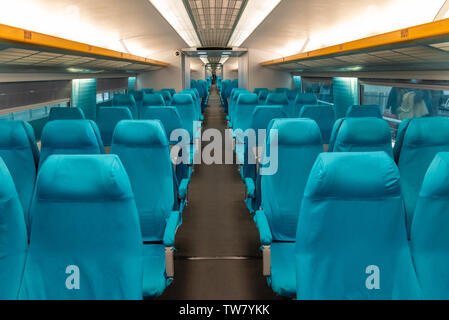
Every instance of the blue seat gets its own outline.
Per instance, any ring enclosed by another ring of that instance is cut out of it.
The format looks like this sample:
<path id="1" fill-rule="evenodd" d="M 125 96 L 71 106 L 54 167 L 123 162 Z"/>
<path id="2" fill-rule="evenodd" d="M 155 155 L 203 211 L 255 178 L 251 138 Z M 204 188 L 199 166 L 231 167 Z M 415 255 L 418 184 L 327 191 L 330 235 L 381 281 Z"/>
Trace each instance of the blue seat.
<path id="1" fill-rule="evenodd" d="M 189 89 L 185 89 L 184 92 L 193 92 L 194 94 L 194 100 L 197 105 L 197 109 L 199 114 L 200 114 L 200 118 L 203 118 L 202 114 L 205 110 L 202 109 L 201 102 L 201 98 L 197 89 L 195 88 L 191 88 Z"/>
<path id="2" fill-rule="evenodd" d="M 32 221 L 30 243 L 19 299 L 32 300 L 118 300 L 126 299 L 137 300 L 142 299 L 142 276 L 143 272 L 142 257 L 143 249 L 138 216 L 134 197 L 128 177 L 118 157 L 114 155 L 53 155 L 43 164 L 36 183 L 36 189 L 31 208 Z"/>
<path id="3" fill-rule="evenodd" d="M 302 198 L 309 174 L 318 156 L 323 150 L 320 131 L 316 123 L 308 119 L 282 119 L 272 121 L 270 130 L 277 130 L 277 137 L 272 133 L 268 139 L 266 148 L 269 149 L 269 145 L 277 142 L 278 148 L 277 169 L 274 175 L 259 175 L 261 198 L 261 209 L 255 214 L 255 221 L 259 228 L 264 255 L 264 267 L 270 262 L 271 268 L 264 270 L 264 275 L 268 277 L 268 281 L 274 291 L 283 296 L 296 297 L 296 276 L 293 260 L 296 237 L 296 228 L 301 206 Z M 263 164 L 262 168 L 267 166 L 273 164 Z M 271 254 L 271 260 L 269 255 L 268 250 Z"/>
<path id="4" fill-rule="evenodd" d="M 173 105 L 177 110 L 181 118 L 182 127 L 189 133 L 192 141 L 196 136 L 196 132 L 194 132 L 194 124 L 197 120 L 197 116 L 195 104 L 193 98 L 191 94 L 175 94 L 173 101 Z"/>
<path id="5" fill-rule="evenodd" d="M 448 213 L 449 203 L 449 153 L 445 152 L 437 154 L 437 155 L 430 166 L 424 179 L 417 203 L 411 230 L 411 247 L 415 268 L 420 285 L 423 292 L 424 299 L 439 300 L 447 300 L 449 297 L 449 233 L 447 232 L 449 225 L 449 217 Z"/>
<path id="6" fill-rule="evenodd" d="M 172 281 L 172 275 L 165 274 L 165 259 L 156 259 L 165 257 L 166 247 L 169 251 L 173 251 L 175 233 L 181 222 L 180 210 L 182 210 L 183 203 L 179 204 L 178 195 L 181 202 L 185 202 L 188 181 L 183 181 L 178 189 L 170 156 L 169 144 L 160 121 L 155 120 L 123 121 L 118 124 L 114 136 L 111 152 L 119 156 L 128 174 L 135 197 L 137 208 L 139 213 L 142 236 L 146 248 L 153 247 L 155 242 L 164 243 L 164 247 L 157 244 L 158 252 L 153 249 L 145 249 L 153 254 L 149 257 L 144 256 L 144 297 L 158 297 Z M 156 261 L 164 264 L 158 267 L 153 265 Z M 156 271 L 160 271 L 157 276 L 151 274 Z M 164 242 L 165 238 L 173 239 L 168 242 Z M 172 265 L 174 261 L 168 261 L 168 265 Z"/>
<path id="7" fill-rule="evenodd" d="M 316 105 L 306 105 L 303 106 L 299 115 L 300 118 L 306 118 L 314 120 L 316 122 L 320 129 L 324 145 L 328 145 L 330 141 L 332 131 L 335 121 L 335 112 L 332 106 Z"/>
<path id="8" fill-rule="evenodd" d="M 156 106 L 160 107 L 161 106 L 166 106 L 165 101 L 161 93 L 152 93 L 150 94 L 144 94 L 142 106 L 145 107 Z"/>
<path id="9" fill-rule="evenodd" d="M 347 118 L 343 119 L 339 119 L 336 123 L 332 138 L 332 142 L 329 148 L 328 152 L 361 152 L 384 151 L 391 157 L 393 158 L 393 152 L 391 130 L 388 124 L 385 120 L 376 118 Z"/>
<path id="10" fill-rule="evenodd" d="M 281 118 L 287 118 L 287 116 L 283 110 L 282 106 L 257 106 L 254 111 L 251 117 L 250 128 L 254 130 L 256 135 L 256 145 L 263 147 L 265 141 L 259 141 L 259 130 L 267 130 L 271 120 Z M 255 160 L 256 156 L 253 152 L 252 148 L 248 148 L 248 144 L 245 135 L 236 134 L 236 153 L 238 161 L 241 165 L 241 175 L 243 179 L 248 177 L 256 180 L 256 168 Z"/>
<path id="11" fill-rule="evenodd" d="M 133 95 L 121 94 L 115 94 L 112 101 L 112 106 L 120 107 L 124 107 L 125 106 L 129 108 L 133 117 L 137 119 L 139 115 L 138 114 L 138 107 Z"/>
<path id="12" fill-rule="evenodd" d="M 394 152 L 395 161 L 398 165 L 401 175 L 401 188 L 404 200 L 407 216 L 407 226 L 409 233 L 411 227 L 417 199 L 426 173 L 432 161 L 439 152 L 449 152 L 449 118 L 439 117 L 430 117 L 428 118 L 419 118 L 404 120 L 399 127 Z"/>
<path id="13" fill-rule="evenodd" d="M 177 110 L 175 107 L 148 107 L 142 119 L 149 120 L 160 120 L 162 124 L 170 144 L 174 145 L 180 142 L 178 136 L 178 140 L 171 140 L 171 136 L 174 131 L 182 128 L 181 119 Z M 176 172 L 177 180 L 180 185 L 183 179 L 190 179 L 191 174 L 191 170 L 188 164 L 181 163 L 176 166 Z M 178 156 L 182 157 L 182 151 L 181 149 Z"/>
<path id="14" fill-rule="evenodd" d="M 300 113 L 301 112 L 303 107 L 307 105 L 311 105 L 315 106 L 319 104 L 316 95 L 312 93 L 298 93 L 295 99 L 291 105 L 290 104 L 292 115 L 292 117 L 297 117 Z"/>
<path id="15" fill-rule="evenodd" d="M 33 128 L 27 122 L 14 120 L 0 120 L 0 157 L 5 163 L 11 175 L 21 203 L 26 220 L 27 219 L 37 174 L 37 169 L 39 161 L 39 152 L 35 140 Z"/>
<path id="16" fill-rule="evenodd" d="M 277 93 L 285 94 L 290 90 L 287 88 L 276 88 L 275 91 Z"/>
<path id="17" fill-rule="evenodd" d="M 369 117 L 373 117 L 383 119 L 382 111 L 381 106 L 377 105 L 353 105 L 348 109 L 346 117 L 351 118 Z"/>
<path id="18" fill-rule="evenodd" d="M 282 106 L 283 109 L 285 113 L 288 117 L 293 117 L 293 116 L 290 109 L 289 108 L 289 102 L 286 95 L 283 93 L 270 93 L 267 97 L 265 105 L 269 106 L 272 105 L 278 106 Z M 294 116 L 297 117 L 297 116 L 298 115 Z"/>
<path id="19" fill-rule="evenodd" d="M 264 88 L 260 90 L 258 94 L 259 101 L 259 105 L 265 105 L 268 95 L 271 92 L 267 89 Z"/>
<path id="20" fill-rule="evenodd" d="M 140 113 L 139 112 L 142 106 L 143 102 L 143 100 L 144 92 L 140 90 L 138 91 L 132 90 L 130 93 L 133 97 L 136 102 L 138 114 L 139 117 L 140 115 Z"/>
<path id="21" fill-rule="evenodd" d="M 100 107 L 97 113 L 97 120 L 96 122 L 100 131 L 101 136 L 104 146 L 110 146 L 112 141 L 113 132 L 118 122 L 122 120 L 129 120 L 133 119 L 130 110 L 126 107 Z"/>
<path id="22" fill-rule="evenodd" d="M 177 93 L 175 89 L 173 88 L 166 88 L 162 90 L 168 90 L 166 91 L 170 92 L 171 96 L 175 95 Z"/>
<path id="23" fill-rule="evenodd" d="M 255 88 L 253 92 L 254 94 L 259 95 L 260 91 L 265 90 L 269 90 L 265 88 Z"/>
<path id="24" fill-rule="evenodd" d="M 161 94 L 165 102 L 166 107 L 167 106 L 170 106 L 172 102 L 172 96 L 170 90 L 165 89 L 162 89 L 159 93 Z"/>
<path id="25" fill-rule="evenodd" d="M 252 115 L 255 109 L 258 105 L 258 98 L 256 94 L 241 93 L 238 97 L 234 110 L 233 125 L 234 130 L 240 129 L 245 132 L 249 127 L 250 129 Z"/>
<path id="26" fill-rule="evenodd" d="M 297 296 L 298 300 L 378 300 L 417 299 L 422 298 L 414 270 L 406 233 L 404 209 L 401 197 L 398 170 L 392 158 L 384 152 L 371 152 L 367 153 L 322 153 L 318 158 L 312 170 L 305 190 L 298 222 L 295 254 L 296 262 Z"/>
<path id="27" fill-rule="evenodd" d="M 57 154 L 67 155 L 74 154 L 104 154 L 104 148 L 98 133 L 98 136 L 96 132 L 99 131 L 97 126 L 94 122 L 86 120 L 61 120 L 57 121 L 48 122 L 43 129 L 41 140 L 41 151 L 39 164 L 39 168 L 41 168 L 43 163 L 50 155 Z"/>
<path id="28" fill-rule="evenodd" d="M 81 108 L 67 107 L 54 107 L 50 109 L 48 120 L 48 121 L 61 120 L 81 120 L 86 119 L 85 115 L 82 109 Z"/>
<path id="29" fill-rule="evenodd" d="M 202 115 L 201 106 L 201 102 L 200 104 L 199 99 L 196 95 L 195 91 L 194 91 L 191 89 L 187 90 L 185 90 L 180 92 L 179 94 L 186 94 L 191 95 L 195 106 L 196 118 L 195 120 L 197 121 L 201 121 L 204 117 Z M 194 90 L 196 90 L 195 88 Z"/>
<path id="30" fill-rule="evenodd" d="M 229 108 L 228 112 L 229 114 L 227 118 L 230 122 L 230 123 L 232 127 L 233 118 L 235 110 L 235 107 L 238 99 L 241 94 L 250 94 L 250 91 L 249 91 L 245 89 L 241 89 L 237 88 L 238 89 L 233 89 L 229 102 Z"/>
<path id="31" fill-rule="evenodd" d="M 289 103 L 294 103 L 296 99 L 296 98 L 301 92 L 299 90 L 295 89 L 291 90 L 287 90 L 286 93 L 287 97 L 289 101 Z"/>
<path id="32" fill-rule="evenodd" d="M 6 165 L 0 156 L 0 252 L 0 300 L 16 300 L 18 297 L 27 254 L 28 244 L 27 232 L 23 210 L 12 178 Z"/>
<path id="33" fill-rule="evenodd" d="M 152 88 L 145 88 L 140 90 L 145 94 L 151 94 L 155 92 L 156 91 Z"/>

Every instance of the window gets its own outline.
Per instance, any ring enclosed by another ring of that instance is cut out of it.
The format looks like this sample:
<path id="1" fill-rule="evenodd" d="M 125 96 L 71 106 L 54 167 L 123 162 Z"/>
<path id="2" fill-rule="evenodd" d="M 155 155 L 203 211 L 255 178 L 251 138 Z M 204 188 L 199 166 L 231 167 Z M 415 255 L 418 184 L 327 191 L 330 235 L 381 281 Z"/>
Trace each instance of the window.
<path id="1" fill-rule="evenodd" d="M 31 121 L 47 118 L 52 107 L 69 107 L 69 101 L 65 101 L 67 102 L 63 102 L 42 107 L 32 108 L 18 111 L 10 113 L 0 115 L 0 119 L 14 120 Z"/>
<path id="2" fill-rule="evenodd" d="M 333 78 L 312 78 L 302 77 L 301 80 L 303 92 L 310 93 L 314 93 L 318 98 L 321 102 L 333 103 Z"/>
<path id="3" fill-rule="evenodd" d="M 422 82 L 425 85 L 419 85 L 419 81 L 414 80 L 407 83 L 403 81 L 394 82 L 389 85 L 388 83 L 381 83 L 377 84 L 369 81 L 363 81 L 361 87 L 361 103 L 365 105 L 375 104 L 381 106 L 384 117 L 391 125 L 394 140 L 400 123 L 403 119 L 430 116 L 444 116 L 449 117 L 449 87 L 445 88 L 445 84 L 436 85 Z"/>

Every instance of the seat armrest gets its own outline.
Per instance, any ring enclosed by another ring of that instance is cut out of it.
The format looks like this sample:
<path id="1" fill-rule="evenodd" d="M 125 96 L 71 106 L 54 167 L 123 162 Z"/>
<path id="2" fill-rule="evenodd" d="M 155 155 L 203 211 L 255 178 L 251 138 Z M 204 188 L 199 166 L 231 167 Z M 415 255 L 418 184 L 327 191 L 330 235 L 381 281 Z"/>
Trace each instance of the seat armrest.
<path id="1" fill-rule="evenodd" d="M 187 192 L 189 183 L 189 179 L 182 179 L 180 184 L 179 187 L 179 196 L 181 200 L 185 200 L 187 197 Z"/>
<path id="2" fill-rule="evenodd" d="M 167 221 L 167 222 L 164 234 L 163 241 L 164 246 L 169 247 L 173 247 L 175 243 L 175 237 L 176 233 L 181 221 L 181 217 L 180 212 L 176 211 L 173 211 Z"/>
<path id="3" fill-rule="evenodd" d="M 255 196 L 255 184 L 252 178 L 251 178 L 248 177 L 244 179 L 247 189 L 247 197 L 250 198 L 254 198 Z"/>
<path id="4" fill-rule="evenodd" d="M 264 211 L 257 211 L 254 218 L 256 224 L 259 230 L 261 244 L 264 246 L 270 246 L 272 242 L 272 235 L 268 221 L 265 215 Z"/>

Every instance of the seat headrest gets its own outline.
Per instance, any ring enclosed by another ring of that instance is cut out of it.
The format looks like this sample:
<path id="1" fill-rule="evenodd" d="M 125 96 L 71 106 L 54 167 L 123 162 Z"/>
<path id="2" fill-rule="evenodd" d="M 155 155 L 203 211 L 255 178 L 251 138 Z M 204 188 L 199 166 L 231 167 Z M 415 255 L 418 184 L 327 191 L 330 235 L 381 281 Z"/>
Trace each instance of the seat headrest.
<path id="1" fill-rule="evenodd" d="M 384 144 L 391 146 L 391 130 L 388 124 L 385 120 L 376 118 L 346 118 L 341 125 L 337 136 L 337 140 L 346 144 L 366 146 Z"/>
<path id="2" fill-rule="evenodd" d="M 244 94 L 240 94 L 237 100 L 237 105 L 258 105 L 258 98 L 257 94 L 256 94 L 242 93 Z"/>
<path id="3" fill-rule="evenodd" d="M 115 129 L 112 143 L 117 145 L 117 144 L 135 147 L 150 147 L 167 146 L 169 145 L 164 128 L 160 120 L 126 120 L 118 123 Z"/>
<path id="4" fill-rule="evenodd" d="M 286 92 L 287 97 L 289 100 L 293 100 L 296 99 L 297 96 L 300 92 L 297 90 L 289 90 L 287 91 Z"/>
<path id="5" fill-rule="evenodd" d="M 142 101 L 144 93 L 143 91 L 133 91 L 132 94 L 135 100 L 138 101 Z"/>
<path id="6" fill-rule="evenodd" d="M 43 148 L 54 148 L 63 149 L 69 147 L 85 148 L 96 147 L 100 149 L 99 142 L 93 127 L 89 120 L 55 120 L 46 124 L 43 130 L 41 139 Z"/>
<path id="7" fill-rule="evenodd" d="M 420 194 L 420 197 L 437 198 L 435 197 L 449 199 L 449 152 L 442 152 L 437 154 L 430 166 L 425 177 Z"/>
<path id="8" fill-rule="evenodd" d="M 383 118 L 382 113 L 382 109 L 380 105 L 353 105 L 348 109 L 346 117 L 370 117 Z"/>
<path id="9" fill-rule="evenodd" d="M 121 119 L 125 119 L 130 120 L 133 118 L 129 108 L 127 107 L 101 107 L 98 109 L 97 118 L 97 122 L 102 121 Z"/>
<path id="10" fill-rule="evenodd" d="M 183 90 L 185 91 L 189 91 L 194 92 L 196 97 L 198 98 L 200 97 L 199 92 L 197 88 L 191 88 Z"/>
<path id="11" fill-rule="evenodd" d="M 115 94 L 113 98 L 113 105 L 116 106 L 131 106 L 136 105 L 136 102 L 133 96 L 132 95 L 120 94 Z"/>
<path id="12" fill-rule="evenodd" d="M 10 173 L 6 165 L 1 157 L 0 158 L 0 201 L 5 201 L 15 197 L 18 197 L 15 185 Z"/>
<path id="13" fill-rule="evenodd" d="M 175 94 L 173 100 L 174 105 L 190 105 L 194 103 L 193 101 L 193 97 L 189 94 Z"/>
<path id="14" fill-rule="evenodd" d="M 441 117 L 428 117 L 424 118 L 419 118 L 411 119 L 410 123 L 406 131 L 403 146 L 420 147 L 426 146 L 430 146 L 449 145 L 449 118 Z"/>
<path id="15" fill-rule="evenodd" d="M 30 147 L 30 142 L 26 131 L 24 125 L 22 121 L 12 120 L 0 120 L 0 148 L 5 149 L 20 148 L 26 148 Z"/>
<path id="16" fill-rule="evenodd" d="M 350 200 L 363 199 L 375 199 L 401 197 L 401 192 L 399 182 L 400 178 L 398 169 L 392 158 L 384 152 L 354 152 L 352 153 L 322 153 L 318 158 L 311 172 L 304 195 L 309 198 L 320 199 L 328 199 L 330 198 Z"/>
<path id="17" fill-rule="evenodd" d="M 269 126 L 270 130 L 278 130 L 278 145 L 298 146 L 303 145 L 321 145 L 322 141 L 320 130 L 318 126 L 315 121 L 307 119 L 274 119 Z M 271 139 L 275 138 L 271 134 Z M 269 141 L 273 145 L 274 141 Z"/>
<path id="18" fill-rule="evenodd" d="M 286 94 L 272 93 L 268 95 L 266 102 L 267 105 L 286 105 L 288 104 L 288 100 Z"/>
<path id="19" fill-rule="evenodd" d="M 298 93 L 298 94 L 295 99 L 295 104 L 298 105 L 316 105 L 318 104 L 318 100 L 315 94 L 311 93 Z"/>
<path id="20" fill-rule="evenodd" d="M 301 110 L 299 117 L 302 118 L 312 117 L 313 118 L 319 116 L 317 117 L 324 118 L 328 118 L 334 120 L 335 120 L 335 114 L 334 110 L 332 106 L 322 105 L 304 105 Z"/>
<path id="21" fill-rule="evenodd" d="M 165 106 L 165 101 L 162 95 L 158 93 L 152 93 L 150 94 L 144 94 L 143 101 L 143 105 L 146 106 Z"/>
<path id="22" fill-rule="evenodd" d="M 54 107 L 50 109 L 49 117 L 48 119 L 49 121 L 58 120 L 83 120 L 86 118 L 84 113 L 82 109 L 78 108 L 70 107 Z"/>
<path id="23" fill-rule="evenodd" d="M 122 200 L 134 198 L 128 176 L 118 156 L 114 155 L 52 155 L 45 161 L 40 170 L 36 186 L 36 195 L 38 200 L 45 201 L 54 201 L 61 202 L 65 201 L 80 202 L 102 202 L 106 200 Z"/>

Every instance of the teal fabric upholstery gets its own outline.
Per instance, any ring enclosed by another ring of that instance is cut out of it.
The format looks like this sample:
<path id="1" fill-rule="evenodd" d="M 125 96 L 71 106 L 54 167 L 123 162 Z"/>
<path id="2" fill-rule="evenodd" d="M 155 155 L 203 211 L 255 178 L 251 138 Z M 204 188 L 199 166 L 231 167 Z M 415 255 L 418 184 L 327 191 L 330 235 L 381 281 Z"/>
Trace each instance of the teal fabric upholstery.
<path id="1" fill-rule="evenodd" d="M 97 135 L 93 125 L 94 124 L 98 131 L 98 127 L 93 123 L 87 120 L 55 120 L 57 121 L 48 122 L 43 130 L 41 140 L 41 152 L 39 164 L 39 168 L 42 167 L 43 162 L 51 155 L 56 154 L 62 154 L 66 155 L 73 154 L 102 154 L 104 151 L 101 141 Z"/>
<path id="2" fill-rule="evenodd" d="M 173 106 L 176 107 L 181 118 L 182 127 L 188 132 L 190 136 L 192 142 L 197 133 L 194 131 L 194 122 L 197 121 L 197 114 L 195 104 L 192 95 L 188 94 L 175 94 L 173 101 Z"/>
<path id="3" fill-rule="evenodd" d="M 240 129 L 245 132 L 250 126 L 251 118 L 253 113 L 255 109 L 258 105 L 258 98 L 256 94 L 247 94 L 241 93 L 238 97 L 234 110 L 233 125 L 234 130 Z"/>
<path id="4" fill-rule="evenodd" d="M 299 115 L 300 118 L 306 118 L 314 120 L 320 128 L 322 139 L 323 144 L 329 144 L 330 139 L 333 127 L 335 123 L 335 114 L 334 110 L 332 106 L 318 105 L 307 105 L 303 106 Z"/>
<path id="5" fill-rule="evenodd" d="M 69 107 L 54 107 L 50 109 L 48 120 L 48 121 L 59 120 L 82 120 L 86 119 L 85 115 L 82 109 L 81 108 Z"/>
<path id="6" fill-rule="evenodd" d="M 286 95 L 283 93 L 270 93 L 267 97 L 265 105 L 269 105 L 282 106 L 283 109 L 285 113 L 288 117 L 297 117 L 297 114 L 293 116 L 292 110 L 290 110 L 289 106 L 289 102 Z"/>
<path id="7" fill-rule="evenodd" d="M 305 191 L 298 222 L 296 252 L 297 296 L 298 300 L 375 300 L 418 299 L 422 297 L 414 270 L 407 238 L 405 223 L 405 215 L 400 191 L 399 172 L 392 158 L 384 152 L 371 152 L 367 153 L 322 153 L 317 160 L 311 172 Z M 379 286 L 375 285 L 377 276 L 380 282 Z"/>
<path id="8" fill-rule="evenodd" d="M 389 156 L 393 158 L 393 152 L 391 130 L 388 124 L 385 120 L 377 118 L 347 118 L 342 120 L 338 130 L 333 133 L 337 136 L 331 138 L 334 142 L 329 152 L 360 152 L 381 151 L 385 151 Z"/>
<path id="9" fill-rule="evenodd" d="M 311 93 L 298 93 L 295 99 L 290 107 L 292 107 L 291 108 L 292 117 L 298 117 L 298 116 L 302 110 L 303 107 L 307 105 L 311 105 L 315 106 L 319 104 L 318 100 L 315 94 Z"/>
<path id="10" fill-rule="evenodd" d="M 156 106 L 164 106 L 166 105 L 165 101 L 163 97 L 160 93 L 153 93 L 149 94 L 144 94 L 142 105 L 143 107 Z"/>
<path id="11" fill-rule="evenodd" d="M 16 300 L 18 297 L 24 268 L 26 259 L 28 244 L 27 231 L 22 207 L 12 178 L 6 165 L 0 156 L 0 285 L 0 300 Z"/>
<path id="12" fill-rule="evenodd" d="M 417 200 L 426 173 L 432 161 L 439 152 L 449 152 L 449 118 L 440 117 L 428 118 L 423 118 L 411 119 L 402 123 L 398 130 L 397 139 L 395 147 L 395 159 L 398 165 L 401 175 L 401 188 L 407 215 L 407 230 L 410 231 Z"/>
<path id="13" fill-rule="evenodd" d="M 143 249 L 137 210 L 128 176 L 118 157 L 113 155 L 53 155 L 43 165 L 39 174 L 31 208 L 32 224 L 30 243 L 19 299 L 44 300 L 120 300 L 126 299 L 137 300 L 142 299 Z M 79 287 L 76 286 L 77 273 L 79 277 Z"/>
<path id="14" fill-rule="evenodd" d="M 14 120 L 0 120 L 0 155 L 7 167 L 11 175 L 23 209 L 27 221 L 28 215 L 37 174 L 37 168 L 39 160 L 39 152 L 36 143 L 32 127 L 26 122 Z"/>
<path id="15" fill-rule="evenodd" d="M 382 110 L 380 106 L 378 105 L 353 105 L 348 109 L 346 117 L 351 118 L 369 117 L 373 117 L 383 119 Z"/>
<path id="16" fill-rule="evenodd" d="M 419 282 L 423 292 L 424 299 L 439 300 L 449 300 L 449 233 L 447 232 L 449 224 L 449 217 L 448 213 L 449 203 L 449 153 L 445 152 L 437 155 L 430 166 L 425 177 L 417 203 L 411 230 L 411 246 L 413 259 Z"/>
<path id="17" fill-rule="evenodd" d="M 133 119 L 129 108 L 125 107 L 100 107 L 97 113 L 97 120 L 96 122 L 100 131 L 101 136 L 104 146 L 110 146 L 112 141 L 112 137 L 116 126 L 121 120 L 129 120 Z"/>
<path id="18" fill-rule="evenodd" d="M 138 111 L 138 107 L 133 95 L 121 94 L 115 94 L 112 101 L 112 106 L 121 107 L 125 106 L 129 108 L 133 116 L 136 120 L 139 116 Z"/>

